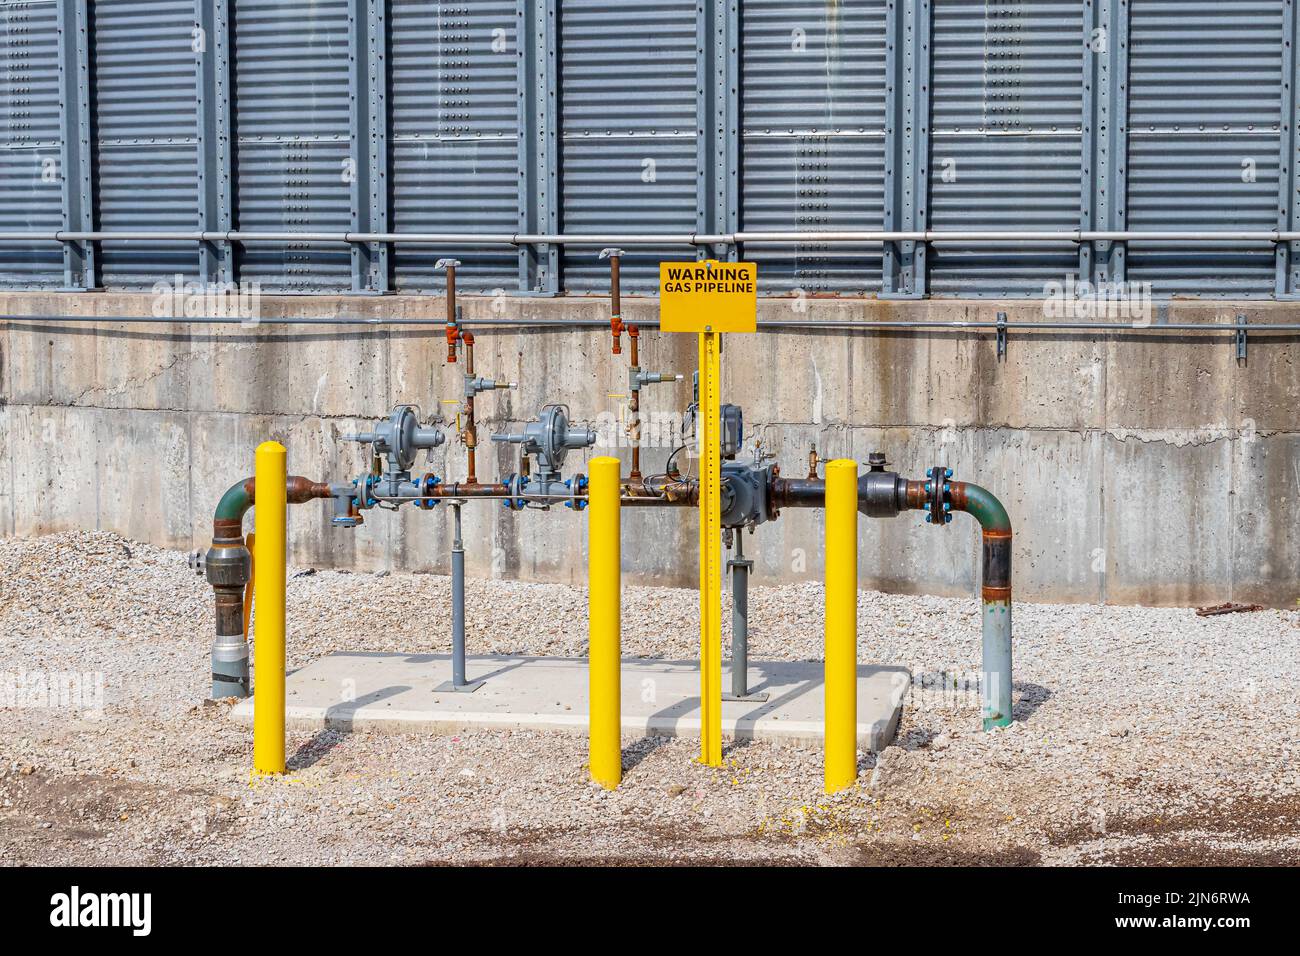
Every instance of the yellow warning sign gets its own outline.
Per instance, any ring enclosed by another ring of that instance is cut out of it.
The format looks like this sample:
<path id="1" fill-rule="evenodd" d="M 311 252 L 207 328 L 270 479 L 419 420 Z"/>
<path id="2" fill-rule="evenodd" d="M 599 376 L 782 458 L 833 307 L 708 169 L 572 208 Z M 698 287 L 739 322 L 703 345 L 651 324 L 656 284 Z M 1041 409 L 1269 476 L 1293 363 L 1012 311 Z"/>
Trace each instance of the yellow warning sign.
<path id="1" fill-rule="evenodd" d="M 668 332 L 755 332 L 757 303 L 757 264 L 750 262 L 724 262 L 707 260 L 684 262 L 661 262 L 660 267 L 660 330 Z"/>

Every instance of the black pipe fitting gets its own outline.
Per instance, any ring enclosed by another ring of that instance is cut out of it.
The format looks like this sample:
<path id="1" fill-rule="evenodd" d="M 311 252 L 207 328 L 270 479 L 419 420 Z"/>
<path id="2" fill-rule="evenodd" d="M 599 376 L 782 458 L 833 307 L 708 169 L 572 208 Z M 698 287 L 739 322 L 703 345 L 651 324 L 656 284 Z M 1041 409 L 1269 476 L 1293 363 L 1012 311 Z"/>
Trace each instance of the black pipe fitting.
<path id="1" fill-rule="evenodd" d="M 873 467 L 858 478 L 858 511 L 866 516 L 879 518 L 895 516 L 907 508 L 906 491 L 907 481 L 894 472 L 877 470 Z"/>

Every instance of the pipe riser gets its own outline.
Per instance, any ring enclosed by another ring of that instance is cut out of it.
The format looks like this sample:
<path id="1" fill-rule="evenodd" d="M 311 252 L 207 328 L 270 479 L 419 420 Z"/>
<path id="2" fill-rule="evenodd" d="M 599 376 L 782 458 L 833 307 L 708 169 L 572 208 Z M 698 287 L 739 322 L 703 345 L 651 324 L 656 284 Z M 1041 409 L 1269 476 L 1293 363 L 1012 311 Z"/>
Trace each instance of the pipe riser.
<path id="1" fill-rule="evenodd" d="M 732 616 L 732 696 L 743 699 L 748 693 L 747 682 L 747 660 L 748 568 L 736 565 L 733 569 L 732 590 L 733 599 Z"/>
<path id="2" fill-rule="evenodd" d="M 984 600 L 982 617 L 983 671 L 981 707 L 984 731 L 1008 725 L 1012 722 L 1012 690 L 1011 605 L 1009 600 Z"/>
<path id="3" fill-rule="evenodd" d="M 232 635 L 219 635 L 215 638 L 211 655 L 212 688 L 211 699 L 216 700 L 227 698 L 248 698 L 250 689 L 249 652 L 241 629 L 239 633 Z"/>
<path id="4" fill-rule="evenodd" d="M 453 550 L 451 557 L 452 572 L 452 680 L 455 686 L 460 687 L 466 685 L 464 589 L 464 550 Z"/>

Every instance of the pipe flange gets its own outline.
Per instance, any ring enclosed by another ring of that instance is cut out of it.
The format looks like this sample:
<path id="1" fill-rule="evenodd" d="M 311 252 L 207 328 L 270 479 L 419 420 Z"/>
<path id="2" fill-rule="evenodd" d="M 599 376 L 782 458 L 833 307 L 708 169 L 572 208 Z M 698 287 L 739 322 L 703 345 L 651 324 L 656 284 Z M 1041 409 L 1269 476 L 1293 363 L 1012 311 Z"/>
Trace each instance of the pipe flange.
<path id="1" fill-rule="evenodd" d="M 503 501 L 503 508 L 514 511 L 521 511 L 525 509 L 527 502 L 522 496 L 530 480 L 527 476 L 512 473 L 504 482 L 507 489 L 507 496 Z"/>
<path id="2" fill-rule="evenodd" d="M 565 502 L 565 506 L 576 511 L 583 511 L 587 506 L 586 494 L 589 485 L 588 478 L 584 475 L 580 474 L 571 479 L 567 479 L 564 483 L 571 492 L 571 499 Z"/>
<path id="3" fill-rule="evenodd" d="M 422 497 L 417 498 L 414 503 L 417 508 L 428 510 L 436 507 L 439 503 L 439 499 L 430 496 L 437 487 L 442 484 L 442 479 L 434 473 L 426 473 L 417 482 L 417 486 Z"/>
<path id="4" fill-rule="evenodd" d="M 926 522 L 941 527 L 951 522 L 951 487 L 949 480 L 952 476 L 952 469 L 936 465 L 927 471 L 927 479 L 924 488 L 927 498 L 927 507 Z"/>

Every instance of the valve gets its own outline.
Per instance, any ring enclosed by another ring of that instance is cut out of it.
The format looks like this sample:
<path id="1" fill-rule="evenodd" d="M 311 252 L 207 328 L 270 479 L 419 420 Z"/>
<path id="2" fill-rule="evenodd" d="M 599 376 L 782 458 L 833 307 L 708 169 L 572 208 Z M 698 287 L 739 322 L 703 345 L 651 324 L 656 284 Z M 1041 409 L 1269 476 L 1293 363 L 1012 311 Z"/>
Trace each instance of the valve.
<path id="1" fill-rule="evenodd" d="M 399 405 L 394 407 L 387 420 L 376 424 L 374 431 L 342 436 L 344 440 L 373 445 L 376 454 L 386 456 L 389 473 L 407 473 L 415 461 L 418 451 L 425 450 L 430 452 L 445 442 L 445 436 L 441 430 L 431 425 L 420 425 L 419 420 L 419 409 L 412 405 Z"/>
<path id="2" fill-rule="evenodd" d="M 536 457 L 538 478 L 542 483 L 558 479 L 568 451 L 593 446 L 597 440 L 597 432 L 588 428 L 575 428 L 570 425 L 568 406 L 561 404 L 547 404 L 536 419 L 525 424 L 523 433 L 492 434 L 491 441 L 520 444 L 523 454 Z"/>
<path id="3" fill-rule="evenodd" d="M 332 526 L 351 529 L 363 523 L 364 519 L 360 513 L 356 496 L 357 479 L 348 483 L 330 486 L 333 495 L 334 511 L 331 521 Z"/>
<path id="4" fill-rule="evenodd" d="M 466 375 L 464 382 L 464 397 L 469 400 L 481 392 L 499 389 L 517 389 L 517 382 L 500 382 L 482 377 L 477 377 Z"/>
<path id="5" fill-rule="evenodd" d="M 685 377 L 681 374 L 672 373 L 644 372 L 638 367 L 629 367 L 629 387 L 631 391 L 638 392 L 646 385 L 680 381 Z"/>
<path id="6" fill-rule="evenodd" d="M 721 404 L 719 411 L 719 438 L 721 457 L 727 460 L 734 459 L 742 449 L 743 441 L 743 414 L 740 406 L 732 404 Z"/>

